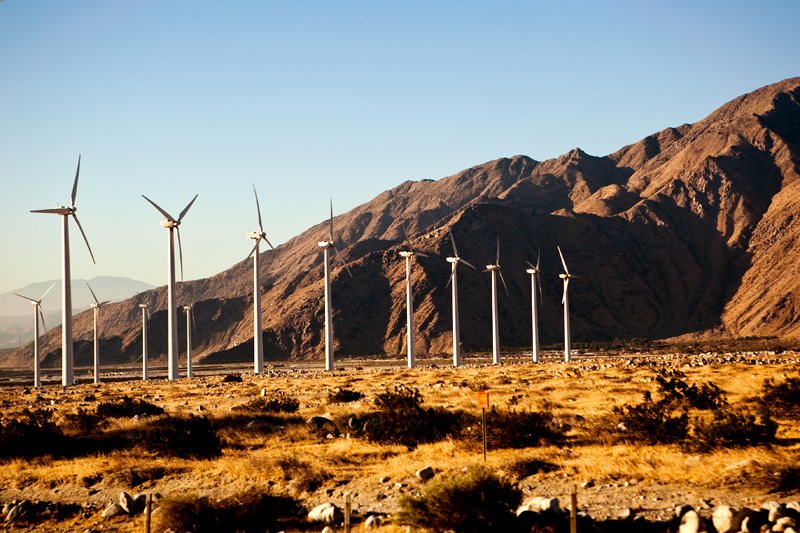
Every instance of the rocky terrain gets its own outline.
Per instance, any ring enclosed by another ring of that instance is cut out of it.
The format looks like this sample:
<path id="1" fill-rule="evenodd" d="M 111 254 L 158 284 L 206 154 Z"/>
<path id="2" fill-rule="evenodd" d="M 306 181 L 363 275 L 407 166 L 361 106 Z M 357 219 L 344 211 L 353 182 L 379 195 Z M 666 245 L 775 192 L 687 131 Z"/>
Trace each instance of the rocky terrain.
<path id="1" fill-rule="evenodd" d="M 353 277 L 335 259 L 332 279 L 336 351 L 340 356 L 395 355 L 405 351 L 405 264 L 397 253 L 403 249 L 401 225 L 406 225 L 415 247 L 431 256 L 414 263 L 416 349 L 419 354 L 447 354 L 451 349 L 450 292 L 445 286 L 451 269 L 444 258 L 452 253 L 449 232 L 455 237 L 461 257 L 479 267 L 493 261 L 497 236 L 501 244 L 501 262 L 509 293 L 499 297 L 502 346 L 523 347 L 530 343 L 530 279 L 525 270 L 541 250 L 542 271 L 541 338 L 544 344 L 558 343 L 562 337 L 558 245 L 563 251 L 572 273 L 582 278 L 571 285 L 570 305 L 574 343 L 625 338 L 661 339 L 682 336 L 796 336 L 800 330 L 800 295 L 796 289 L 800 221 L 794 216 L 800 206 L 800 78 L 792 78 L 739 97 L 698 122 L 665 129 L 605 157 L 593 157 L 577 148 L 559 158 L 540 162 L 521 155 L 485 163 L 442 179 L 405 183 L 334 219 L 336 238 Z M 328 234 L 325 221 L 261 256 L 265 356 L 271 360 L 317 358 L 323 353 L 322 255 L 316 243 Z M 194 301 L 197 326 L 192 353 L 199 362 L 244 362 L 252 359 L 252 262 L 246 260 L 211 278 L 180 284 L 181 302 Z M 463 268 L 459 277 L 462 341 L 465 351 L 483 350 L 491 346 L 489 275 Z M 101 354 L 107 363 L 135 362 L 141 355 L 139 299 L 104 306 L 101 318 Z M 166 293 L 163 287 L 142 294 L 154 310 L 149 332 L 151 357 L 166 357 Z M 91 364 L 92 316 L 86 311 L 75 317 L 76 366 Z M 60 366 L 60 329 L 54 328 L 44 336 L 39 352 L 45 366 Z M 3 366 L 30 366 L 31 344 L 0 358 Z"/>

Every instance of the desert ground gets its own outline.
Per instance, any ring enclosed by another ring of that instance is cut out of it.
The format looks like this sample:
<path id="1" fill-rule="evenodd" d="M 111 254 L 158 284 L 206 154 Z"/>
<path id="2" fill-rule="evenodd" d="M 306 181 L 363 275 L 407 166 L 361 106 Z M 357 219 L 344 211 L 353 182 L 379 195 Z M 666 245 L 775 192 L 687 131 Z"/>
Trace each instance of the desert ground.
<path id="1" fill-rule="evenodd" d="M 560 435 L 531 446 L 488 447 L 485 465 L 491 471 L 514 482 L 525 495 L 556 497 L 567 507 L 572 486 L 578 486 L 578 507 L 597 521 L 635 515 L 653 521 L 669 519 L 677 505 L 689 504 L 707 517 L 715 505 L 757 508 L 766 501 L 797 501 L 791 470 L 800 455 L 800 428 L 794 419 L 774 417 L 777 427 L 773 442 L 746 446 L 693 447 L 694 433 L 677 444 L 645 444 L 620 425 L 621 407 L 642 403 L 645 392 L 659 398 L 658 378 L 676 370 L 684 383 L 697 386 L 712 382 L 738 412 L 757 413 L 765 379 L 777 383 L 797 376 L 799 355 L 792 351 L 741 351 L 694 354 L 583 354 L 564 364 L 556 352 L 545 353 L 541 363 L 533 364 L 528 357 L 507 357 L 501 365 L 489 365 L 484 357 L 467 357 L 462 368 L 449 368 L 447 360 L 420 360 L 415 370 L 368 360 L 344 360 L 334 372 L 322 372 L 312 364 L 276 364 L 260 375 L 249 374 L 244 366 L 215 374 L 199 365 L 194 378 L 137 380 L 133 368 L 128 375 L 105 376 L 102 384 L 86 382 L 66 387 L 52 383 L 35 390 L 29 383 L 7 382 L 0 389 L 3 424 L 20 417 L 24 410 L 45 410 L 70 444 L 67 450 L 54 449 L 24 457 L 4 457 L 0 471 L 0 502 L 51 502 L 46 511 L 7 522 L 5 531 L 144 531 L 144 514 L 103 517 L 101 513 L 125 491 L 131 494 L 157 494 L 154 508 L 171 497 L 217 500 L 253 491 L 289 496 L 307 510 L 327 501 L 343 507 L 347 493 L 352 501 L 354 530 L 363 529 L 363 518 L 374 513 L 384 518 L 380 531 L 405 531 L 405 527 L 391 522 L 402 495 L 420 495 L 426 485 L 460 474 L 465 468 L 484 464 L 476 392 L 489 391 L 488 429 L 502 413 L 545 412 Z M 478 424 L 427 443 L 392 443 L 369 437 L 363 423 L 378 409 L 375 399 L 398 386 L 419 390 L 423 408 L 470 414 Z M 211 432 L 220 439 L 219 453 L 206 456 L 184 456 L 149 446 L 141 438 L 159 419 L 190 415 L 211 420 Z M 100 422 L 89 417 L 104 404 L 118 403 L 124 397 L 160 407 L 165 414 L 110 417 Z M 301 519 L 271 530 L 321 531 L 323 524 L 305 524 Z M 267 400 L 295 404 L 296 410 L 258 410 Z M 688 407 L 689 420 L 709 419 L 711 411 Z M 430 465 L 435 477 L 424 483 L 414 473 Z M 307 422 L 314 416 L 331 420 L 320 428 Z M 158 511 L 153 517 L 153 532 L 159 530 Z M 359 393 L 351 402 L 342 391 Z M 349 423 L 353 414 L 361 422 Z"/>

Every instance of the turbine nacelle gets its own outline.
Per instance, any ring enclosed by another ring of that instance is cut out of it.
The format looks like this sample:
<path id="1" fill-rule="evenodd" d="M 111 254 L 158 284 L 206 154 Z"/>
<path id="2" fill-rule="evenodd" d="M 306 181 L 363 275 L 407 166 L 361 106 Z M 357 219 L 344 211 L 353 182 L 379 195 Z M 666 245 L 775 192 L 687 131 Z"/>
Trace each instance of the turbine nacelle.
<path id="1" fill-rule="evenodd" d="M 457 263 L 462 260 L 458 257 L 447 257 L 446 260 L 448 262 L 453 263 Z"/>
<path id="2" fill-rule="evenodd" d="M 161 227 L 170 228 L 177 227 L 179 226 L 181 222 L 176 220 L 164 220 L 160 222 Z"/>
<path id="3" fill-rule="evenodd" d="M 501 269 L 500 265 L 486 265 L 486 271 L 500 270 Z"/>
<path id="4" fill-rule="evenodd" d="M 326 249 L 334 246 L 334 243 L 331 241 L 320 241 L 319 243 L 318 241 L 318 246 L 323 247 L 321 248 Z"/>

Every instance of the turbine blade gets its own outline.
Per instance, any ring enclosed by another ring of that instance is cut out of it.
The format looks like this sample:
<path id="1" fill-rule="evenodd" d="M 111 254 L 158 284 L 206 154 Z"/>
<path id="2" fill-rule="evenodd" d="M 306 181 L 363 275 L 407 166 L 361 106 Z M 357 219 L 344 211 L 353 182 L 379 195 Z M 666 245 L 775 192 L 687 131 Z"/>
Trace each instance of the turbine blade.
<path id="1" fill-rule="evenodd" d="M 55 285 L 58 282 L 53 282 L 53 283 L 44 294 L 40 299 L 39 301 L 40 303 L 43 299 L 50 291 Z"/>
<path id="2" fill-rule="evenodd" d="M 193 333 L 196 332 L 196 325 L 195 318 L 193 310 L 193 306 L 191 310 L 190 310 L 192 322 L 192 327 Z"/>
<path id="3" fill-rule="evenodd" d="M 535 268 L 531 263 L 526 260 L 526 264 L 528 264 L 528 266 L 532 269 L 536 270 L 536 266 Z"/>
<path id="4" fill-rule="evenodd" d="M 353 277 L 351 272 L 349 268 L 336 247 L 337 246 L 332 246 L 336 254 L 336 255 L 342 263 L 342 264 L 348 272 L 351 278 Z"/>
<path id="5" fill-rule="evenodd" d="M 329 231 L 329 239 L 332 243 L 333 241 L 333 216 L 332 199 L 330 199 L 330 210 Z"/>
<path id="6" fill-rule="evenodd" d="M 264 240 L 270 247 L 274 252 L 276 250 L 267 238 L 266 235 L 262 233 L 262 237 Z"/>
<path id="7" fill-rule="evenodd" d="M 451 230 L 448 230 L 451 240 L 452 248 L 453 246 L 454 255 L 455 257 L 459 257 L 454 238 L 452 234 Z"/>
<path id="8" fill-rule="evenodd" d="M 256 251 L 258 249 L 260 242 L 260 238 L 256 239 L 255 240 L 255 244 L 248 256 L 247 256 L 245 260 L 249 259 Z"/>
<path id="9" fill-rule="evenodd" d="M 263 229 L 262 220 L 261 216 L 259 203 L 256 190 L 254 184 L 253 185 L 253 186 L 255 197 L 257 208 L 258 217 L 259 225 L 259 232 L 263 234 Z"/>
<path id="10" fill-rule="evenodd" d="M 93 256 L 93 254 L 87 238 L 75 213 L 73 213 L 72 216 L 74 219 L 83 237 L 91 256 L 93 263 L 96 264 L 96 262 Z"/>
<path id="11" fill-rule="evenodd" d="M 151 200 L 145 196 L 143 195 L 142 195 L 145 200 L 146 200 L 154 206 L 166 219 L 170 221 L 175 222 L 175 220 L 165 211 Z"/>
<path id="12" fill-rule="evenodd" d="M 183 217 L 184 217 L 191 207 L 199 195 L 197 193 L 194 198 L 192 200 L 180 214 L 177 221 L 181 221 Z"/>
<path id="13" fill-rule="evenodd" d="M 41 307 L 41 305 L 38 305 L 36 306 L 40 316 L 45 333 L 47 330 L 43 313 Z"/>
<path id="14" fill-rule="evenodd" d="M 404 236 L 409 249 L 413 252 L 413 248 L 412 248 L 408 234 L 404 223 L 403 225 L 402 223 L 401 227 L 403 231 Z"/>
<path id="15" fill-rule="evenodd" d="M 495 265 L 499 265 L 500 248 L 499 239 L 499 234 L 497 234 L 497 244 L 496 261 Z"/>
<path id="16" fill-rule="evenodd" d="M 181 281 L 183 281 L 183 275 L 182 254 L 182 249 L 180 236 L 179 225 L 174 228 L 176 229 L 178 244 L 179 250 L 179 254 L 181 273 Z"/>
<path id="17" fill-rule="evenodd" d="M 566 274 L 569 275 L 569 272 L 566 265 L 562 252 L 561 253 L 560 247 L 557 246 L 561 260 L 562 264 Z"/>
<path id="18" fill-rule="evenodd" d="M 477 271 L 476 267 L 475 267 L 471 264 L 466 261 L 467 260 L 461 259 L 459 257 L 459 261 L 464 263 L 464 264 Z"/>
<path id="19" fill-rule="evenodd" d="M 72 191 L 71 196 L 71 206 L 74 207 L 76 198 L 78 183 L 80 168 L 81 157 L 79 153 L 79 159 L 76 174 Z"/>
<path id="20" fill-rule="evenodd" d="M 507 286 L 503 276 L 502 273 L 502 271 L 498 269 L 498 272 L 503 283 L 507 296 L 510 296 L 508 292 Z"/>
<path id="21" fill-rule="evenodd" d="M 66 208 L 52 208 L 54 209 L 35 210 L 29 211 L 32 213 L 44 213 L 61 214 L 59 215 L 67 214 L 69 210 Z"/>
<path id="22" fill-rule="evenodd" d="M 537 259 L 536 267 L 537 271 L 539 269 L 540 261 L 540 254 L 541 256 L 540 250 L 538 250 Z"/>
<path id="23" fill-rule="evenodd" d="M 446 285 L 446 289 L 449 286 L 456 272 L 457 267 L 457 263 L 456 262 L 456 267 L 452 269 L 451 275 L 450 276 Z"/>
<path id="24" fill-rule="evenodd" d="M 565 278 L 564 281 L 564 289 L 562 297 L 562 305 L 565 304 L 566 300 L 569 278 Z"/>
<path id="25" fill-rule="evenodd" d="M 100 305 L 104 305 L 109 303 L 111 302 L 110 300 L 108 301 L 100 302 Z"/>
<path id="26" fill-rule="evenodd" d="M 429 258 L 429 256 L 428 255 L 421 252 L 414 252 L 416 256 L 425 257 L 425 258 Z"/>
<path id="27" fill-rule="evenodd" d="M 541 285 L 541 280 L 537 277 L 539 276 L 534 276 L 534 279 L 539 292 L 540 300 L 541 302 L 543 299 L 543 297 Z"/>
<path id="28" fill-rule="evenodd" d="M 38 301 L 31 298 L 21 295 L 17 293 L 13 293 L 16 295 L 32 302 L 36 302 Z"/>
<path id="29" fill-rule="evenodd" d="M 90 291 L 96 303 L 96 304 L 100 305 L 100 303 L 96 297 L 95 293 L 93 291 L 88 283 L 88 281 L 86 284 Z"/>

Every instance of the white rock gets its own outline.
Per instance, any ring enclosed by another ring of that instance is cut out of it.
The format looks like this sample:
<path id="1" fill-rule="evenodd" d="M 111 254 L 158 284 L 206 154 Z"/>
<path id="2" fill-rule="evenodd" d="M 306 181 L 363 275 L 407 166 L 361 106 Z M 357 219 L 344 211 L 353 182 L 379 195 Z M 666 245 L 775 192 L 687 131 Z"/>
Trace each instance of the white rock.
<path id="1" fill-rule="evenodd" d="M 367 530 L 372 529 L 376 529 L 380 528 L 381 522 L 381 517 L 374 515 L 370 515 L 365 522 L 364 529 Z"/>
<path id="2" fill-rule="evenodd" d="M 102 518 L 107 518 L 119 515 L 126 514 L 124 509 L 117 503 L 113 503 L 104 510 L 102 514 Z"/>
<path id="3" fill-rule="evenodd" d="M 525 501 L 518 509 L 516 514 L 519 515 L 526 511 L 530 511 L 535 513 L 552 512 L 556 514 L 561 514 L 560 502 L 559 502 L 558 498 L 552 498 L 548 497 L 536 496 Z"/>
<path id="4" fill-rule="evenodd" d="M 387 476 L 382 476 L 379 481 L 382 483 L 384 483 L 388 482 L 391 478 Z"/>
<path id="5" fill-rule="evenodd" d="M 134 514 L 134 500 L 132 496 L 126 492 L 122 491 L 119 496 L 119 505 L 123 510 L 126 513 L 130 515 Z"/>
<path id="6" fill-rule="evenodd" d="M 423 481 L 426 481 L 434 477 L 434 471 L 431 466 L 427 466 L 417 471 L 416 472 L 416 476 Z"/>
<path id="7" fill-rule="evenodd" d="M 309 520 L 316 522 L 322 522 L 328 524 L 338 522 L 343 519 L 343 515 L 340 509 L 334 504 L 329 502 L 317 506 L 310 511 L 308 515 Z"/>
<path id="8" fill-rule="evenodd" d="M 784 532 L 788 529 L 792 529 L 796 527 L 796 523 L 795 519 L 789 516 L 784 516 L 777 519 L 774 526 L 772 527 L 772 531 L 777 532 Z"/>
<path id="9" fill-rule="evenodd" d="M 715 508 L 712 517 L 712 522 L 717 531 L 722 533 L 726 533 L 732 526 L 732 519 L 736 511 L 728 505 L 720 505 Z"/>
<path id="10" fill-rule="evenodd" d="M 679 527 L 679 533 L 698 533 L 700 526 L 700 518 L 696 511 L 690 510 L 684 514 Z"/>
<path id="11" fill-rule="evenodd" d="M 321 533 L 334 533 L 334 530 L 329 526 L 325 526 L 327 527 L 324 527 Z"/>

